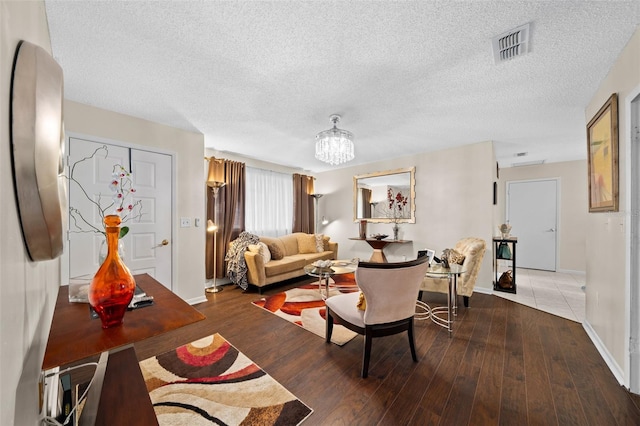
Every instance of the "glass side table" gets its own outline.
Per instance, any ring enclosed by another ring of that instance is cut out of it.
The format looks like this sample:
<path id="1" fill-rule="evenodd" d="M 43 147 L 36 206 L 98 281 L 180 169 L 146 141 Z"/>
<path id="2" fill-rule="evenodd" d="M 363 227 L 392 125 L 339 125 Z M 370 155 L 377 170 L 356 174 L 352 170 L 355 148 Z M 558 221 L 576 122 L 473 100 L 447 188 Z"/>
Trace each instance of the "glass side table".
<path id="1" fill-rule="evenodd" d="M 322 298 L 326 300 L 329 296 L 329 278 L 334 275 L 349 273 L 355 272 L 358 263 L 346 260 L 334 260 L 330 267 L 319 267 L 312 264 L 306 265 L 304 268 L 305 273 L 310 276 L 318 277 L 318 288 Z M 323 286 L 324 288 L 324 294 L 323 291 Z"/>
<path id="2" fill-rule="evenodd" d="M 448 268 L 444 268 L 440 263 L 429 267 L 426 273 L 426 277 L 433 278 L 448 279 L 448 289 L 447 306 L 436 307 L 432 308 L 426 303 L 421 300 L 416 301 L 417 311 L 414 319 L 421 320 L 431 319 L 434 323 L 447 329 L 450 337 L 451 336 L 453 322 L 457 313 L 457 279 L 462 273 L 466 272 L 462 265 L 453 264 Z M 446 312 L 446 318 L 442 315 Z"/>

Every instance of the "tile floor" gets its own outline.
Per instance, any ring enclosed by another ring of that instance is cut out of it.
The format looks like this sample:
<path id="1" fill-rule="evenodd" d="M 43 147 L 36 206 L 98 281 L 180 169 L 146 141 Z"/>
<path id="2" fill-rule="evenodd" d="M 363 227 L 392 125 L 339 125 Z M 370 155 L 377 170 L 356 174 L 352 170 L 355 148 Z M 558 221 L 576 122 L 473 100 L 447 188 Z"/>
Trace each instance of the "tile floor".
<path id="1" fill-rule="evenodd" d="M 585 275 L 577 273 L 565 273 L 517 268 L 516 273 L 516 294 L 494 291 L 494 295 L 501 297 L 578 322 L 582 323 L 585 315 L 585 293 L 582 287 L 585 285 Z"/>

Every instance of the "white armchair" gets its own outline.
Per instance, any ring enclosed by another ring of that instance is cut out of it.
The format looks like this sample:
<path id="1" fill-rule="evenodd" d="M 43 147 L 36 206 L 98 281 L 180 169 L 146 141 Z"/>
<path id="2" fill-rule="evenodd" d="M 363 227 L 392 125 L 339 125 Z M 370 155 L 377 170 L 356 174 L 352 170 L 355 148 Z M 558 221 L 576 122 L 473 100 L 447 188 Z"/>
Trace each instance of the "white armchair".
<path id="1" fill-rule="evenodd" d="M 464 307 L 469 307 L 469 298 L 473 293 L 473 291 L 486 249 L 486 244 L 484 240 L 473 237 L 470 237 L 459 240 L 454 249 L 465 256 L 463 266 L 466 272 L 461 275 L 457 280 L 457 294 L 463 296 Z M 437 292 L 448 294 L 448 277 L 438 278 L 425 277 L 420 288 L 420 299 L 423 291 Z"/>
<path id="2" fill-rule="evenodd" d="M 330 342 L 334 321 L 349 329 L 365 336 L 365 341 L 363 353 L 362 377 L 367 378 L 372 342 L 372 338 L 393 335 L 407 330 L 413 361 L 417 362 L 413 332 L 413 322 L 415 311 L 415 303 L 422 280 L 428 267 L 427 258 L 423 257 L 412 261 L 396 263 L 380 263 L 360 262 L 355 273 L 356 283 L 364 295 L 366 302 L 365 310 L 358 309 L 359 292 L 338 295 L 326 299 L 326 342 Z"/>

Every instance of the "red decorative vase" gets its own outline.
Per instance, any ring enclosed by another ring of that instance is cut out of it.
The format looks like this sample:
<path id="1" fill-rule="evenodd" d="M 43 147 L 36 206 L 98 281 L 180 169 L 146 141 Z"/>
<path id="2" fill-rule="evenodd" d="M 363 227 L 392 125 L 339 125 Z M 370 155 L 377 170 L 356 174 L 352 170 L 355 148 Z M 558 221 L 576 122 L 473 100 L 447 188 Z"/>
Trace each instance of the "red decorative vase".
<path id="1" fill-rule="evenodd" d="M 89 302 L 101 319 L 103 329 L 121 325 L 127 308 L 133 296 L 135 289 L 135 282 L 132 275 L 118 254 L 118 241 L 120 229 L 121 219 L 118 215 L 109 215 L 104 218 L 107 246 L 107 256 L 95 275 L 89 288 Z"/>

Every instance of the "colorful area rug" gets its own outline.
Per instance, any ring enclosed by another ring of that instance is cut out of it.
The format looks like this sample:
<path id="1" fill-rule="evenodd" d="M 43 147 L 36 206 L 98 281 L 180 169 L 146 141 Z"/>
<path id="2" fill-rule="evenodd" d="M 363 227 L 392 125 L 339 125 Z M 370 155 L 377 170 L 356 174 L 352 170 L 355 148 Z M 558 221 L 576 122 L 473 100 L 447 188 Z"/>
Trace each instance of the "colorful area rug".
<path id="1" fill-rule="evenodd" d="M 266 310 L 325 339 L 326 327 L 326 307 L 317 282 L 268 296 L 253 302 L 253 304 Z M 329 296 L 358 291 L 353 273 L 335 275 L 330 279 Z M 333 330 L 331 341 L 338 345 L 343 345 L 355 337 L 356 333 L 336 323 Z"/>
<path id="2" fill-rule="evenodd" d="M 286 425 L 297 425 L 306 419 L 313 411 L 218 334 L 204 338 L 139 363 L 160 425 Z"/>

